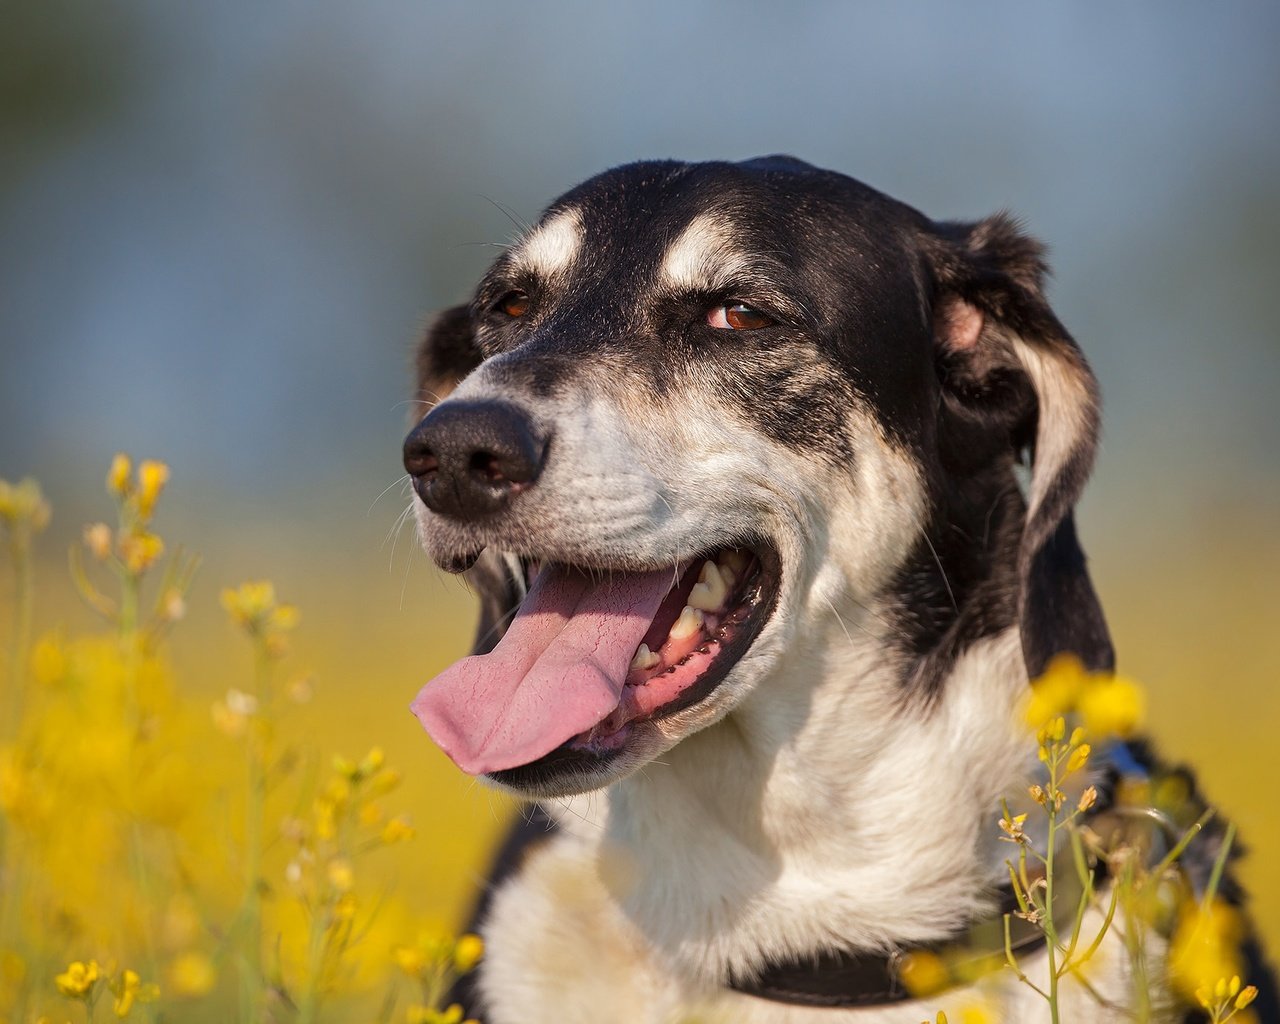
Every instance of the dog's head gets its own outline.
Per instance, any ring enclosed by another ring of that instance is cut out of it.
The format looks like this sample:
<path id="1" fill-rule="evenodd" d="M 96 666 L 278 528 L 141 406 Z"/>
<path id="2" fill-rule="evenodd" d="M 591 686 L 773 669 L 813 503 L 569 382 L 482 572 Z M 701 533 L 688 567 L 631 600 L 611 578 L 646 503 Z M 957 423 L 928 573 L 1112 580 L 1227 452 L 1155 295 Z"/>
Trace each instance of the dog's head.
<path id="1" fill-rule="evenodd" d="M 1081 354 L 1042 297 L 1042 250 L 1002 215 L 975 224 L 939 223 L 847 177 L 778 156 L 736 164 L 638 163 L 604 173 L 562 197 L 487 273 L 471 303 L 443 312 L 430 327 L 419 354 L 419 396 L 429 409 L 404 444 L 424 546 L 438 565 L 471 578 L 483 602 L 476 652 L 425 687 L 414 707 L 430 733 L 462 768 L 534 794 L 560 794 L 604 786 L 727 714 L 804 652 L 814 608 L 874 607 L 905 689 L 929 694 L 966 646 L 1017 623 L 1031 674 L 1058 651 L 1074 651 L 1094 668 L 1110 664 L 1110 644 L 1074 533 L 1071 511 L 1091 465 L 1098 425 L 1096 386 Z M 1020 461 L 1031 467 L 1024 495 L 1016 473 Z"/>

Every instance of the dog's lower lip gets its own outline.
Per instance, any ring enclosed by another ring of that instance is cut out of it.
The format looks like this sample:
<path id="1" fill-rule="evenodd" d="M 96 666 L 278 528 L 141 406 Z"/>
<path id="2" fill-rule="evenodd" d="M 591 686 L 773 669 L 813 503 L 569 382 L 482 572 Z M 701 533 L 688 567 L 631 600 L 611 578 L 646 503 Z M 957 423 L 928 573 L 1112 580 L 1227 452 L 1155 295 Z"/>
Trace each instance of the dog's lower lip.
<path id="1" fill-rule="evenodd" d="M 460 574 L 470 569 L 476 563 L 483 551 L 483 548 L 478 548 L 472 552 L 460 553 L 448 556 L 439 563 L 442 570 L 451 574 Z"/>

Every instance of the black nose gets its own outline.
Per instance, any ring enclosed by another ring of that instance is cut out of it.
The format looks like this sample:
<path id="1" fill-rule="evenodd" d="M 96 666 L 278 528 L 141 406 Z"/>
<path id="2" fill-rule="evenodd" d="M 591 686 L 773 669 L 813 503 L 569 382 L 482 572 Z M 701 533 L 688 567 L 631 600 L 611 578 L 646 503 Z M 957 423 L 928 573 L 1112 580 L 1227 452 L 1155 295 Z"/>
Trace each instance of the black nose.
<path id="1" fill-rule="evenodd" d="M 431 511 L 469 521 L 490 515 L 506 507 L 514 495 L 534 484 L 541 470 L 546 444 L 525 412 L 510 404 L 495 401 L 448 401 L 435 408 L 409 433 L 404 445 L 404 463 L 418 494 Z"/>

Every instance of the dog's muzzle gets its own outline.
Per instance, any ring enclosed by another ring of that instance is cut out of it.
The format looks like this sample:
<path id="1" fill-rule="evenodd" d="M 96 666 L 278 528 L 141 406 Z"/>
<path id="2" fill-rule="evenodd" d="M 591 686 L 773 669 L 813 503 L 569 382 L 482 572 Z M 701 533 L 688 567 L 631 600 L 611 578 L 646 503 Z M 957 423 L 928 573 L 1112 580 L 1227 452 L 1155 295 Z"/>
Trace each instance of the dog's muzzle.
<path id="1" fill-rule="evenodd" d="M 414 489 L 429 509 L 439 514 L 466 521 L 482 519 L 505 509 L 515 495 L 533 485 L 542 470 L 548 443 L 524 411 L 503 401 L 446 401 L 426 416 L 407 436 L 403 449 L 404 466 L 412 478 Z"/>

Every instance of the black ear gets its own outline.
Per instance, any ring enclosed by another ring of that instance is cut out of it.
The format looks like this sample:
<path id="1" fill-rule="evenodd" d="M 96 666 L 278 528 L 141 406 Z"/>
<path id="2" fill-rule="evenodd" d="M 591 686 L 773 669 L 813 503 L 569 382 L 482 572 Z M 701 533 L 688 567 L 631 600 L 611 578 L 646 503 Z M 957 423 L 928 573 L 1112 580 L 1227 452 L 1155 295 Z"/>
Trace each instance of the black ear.
<path id="1" fill-rule="evenodd" d="M 479 365 L 483 357 L 476 344 L 470 306 L 463 304 L 442 311 L 432 319 L 418 348 L 416 358 L 417 396 L 422 402 L 415 415 L 415 420 L 448 395 L 462 379 Z"/>
<path id="2" fill-rule="evenodd" d="M 943 224 L 928 245 L 935 280 L 934 317 L 949 398 L 981 411 L 1013 448 L 1027 452 L 1031 466 L 1026 515 L 1018 556 L 1019 616 L 1024 656 L 1031 677 L 1039 676 L 1055 653 L 1074 652 L 1091 671 L 1113 669 L 1115 651 L 1074 530 L 1073 510 L 1091 469 L 1098 440 L 1100 409 L 1097 383 L 1079 349 L 1045 301 L 1042 288 L 1047 269 L 1040 244 L 1020 231 L 1013 219 L 1002 214 L 974 224 Z"/>

